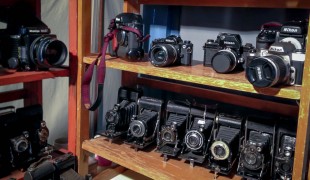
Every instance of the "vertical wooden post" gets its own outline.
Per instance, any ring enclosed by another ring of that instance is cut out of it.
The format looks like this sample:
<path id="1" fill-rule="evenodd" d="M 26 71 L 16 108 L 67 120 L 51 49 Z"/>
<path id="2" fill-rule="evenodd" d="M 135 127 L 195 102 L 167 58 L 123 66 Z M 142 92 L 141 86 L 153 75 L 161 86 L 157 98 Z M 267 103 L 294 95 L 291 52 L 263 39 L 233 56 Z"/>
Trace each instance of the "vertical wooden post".
<path id="1" fill-rule="evenodd" d="M 78 159 L 78 172 L 82 175 L 88 174 L 88 157 L 82 148 L 82 144 L 84 140 L 89 139 L 89 113 L 87 109 L 83 105 L 81 94 L 81 83 L 84 72 L 85 66 L 83 62 L 83 57 L 90 54 L 90 47 L 91 13 L 91 1 L 87 0 L 78 0 L 77 8 L 78 10 L 78 14 L 77 18 L 78 26 L 77 42 L 78 46 L 77 49 L 78 65 L 77 80 L 76 84 L 77 88 L 77 133 L 76 148 L 76 152 Z"/>
<path id="2" fill-rule="evenodd" d="M 307 47 L 306 52 L 307 52 L 304 66 L 303 79 L 301 93 L 300 105 L 298 123 L 296 141 L 295 155 L 294 160 L 293 179 L 306 179 L 306 175 L 308 159 L 308 155 L 309 135 L 309 117 L 310 89 L 310 41 L 307 42 Z M 310 29 L 309 27 L 308 36 L 309 38 L 310 36 Z M 309 26 L 310 28 L 310 23 Z"/>

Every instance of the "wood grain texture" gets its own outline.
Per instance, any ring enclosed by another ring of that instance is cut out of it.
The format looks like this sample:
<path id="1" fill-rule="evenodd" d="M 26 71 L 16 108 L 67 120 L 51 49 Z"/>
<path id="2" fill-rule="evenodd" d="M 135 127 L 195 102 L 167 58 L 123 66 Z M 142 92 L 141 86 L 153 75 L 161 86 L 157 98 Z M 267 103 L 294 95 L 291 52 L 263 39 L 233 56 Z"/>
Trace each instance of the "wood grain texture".
<path id="1" fill-rule="evenodd" d="M 146 4 L 167 5 L 176 5 L 197 6 L 208 6 L 229 7 L 248 7 L 269 8 L 310 8 L 310 1 L 306 0 L 272 0 L 274 1 L 266 0 L 233 0 L 235 1 L 227 0 L 190 0 L 192 1 L 186 0 L 138 0 L 138 3 L 142 4 Z"/>
<path id="2" fill-rule="evenodd" d="M 132 62 L 119 59 L 120 58 L 114 58 L 108 57 L 107 63 L 107 67 L 121 70 L 155 76 L 158 77 L 170 79 L 192 83 L 211 86 L 220 88 L 229 89 L 246 92 L 253 93 L 263 94 L 269 96 L 273 96 L 290 99 L 300 100 L 300 87 L 296 86 L 289 86 L 282 88 L 255 88 L 246 80 L 244 72 L 242 72 L 231 74 L 220 74 L 216 73 L 213 69 L 209 67 L 205 67 L 201 64 L 190 66 L 178 66 L 161 68 L 155 67 L 149 62 L 147 61 Z M 89 63 L 93 61 L 96 57 L 84 57 L 84 62 Z"/>
<path id="3" fill-rule="evenodd" d="M 295 149 L 294 166 L 293 175 L 293 179 L 306 179 L 308 165 L 309 135 L 310 131 L 309 126 L 310 98 L 310 41 L 307 42 L 306 57 L 304 67 L 302 86 L 301 93 L 300 106 L 298 122 L 297 131 L 296 145 Z M 308 31 L 308 37 L 310 37 L 310 31 Z M 309 26 L 310 28 L 310 23 Z"/>
<path id="4" fill-rule="evenodd" d="M 48 71 L 39 71 L 19 72 L 13 72 L 5 70 L 0 68 L 0 86 L 24 82 L 30 82 L 44 79 L 60 77 L 68 77 L 69 75 L 69 70 L 67 69 L 59 68 L 55 68 L 51 69 Z"/>
<path id="5" fill-rule="evenodd" d="M 42 80 L 40 80 L 36 81 L 28 82 L 24 83 L 24 89 L 25 89 L 27 93 L 25 98 L 24 99 L 24 106 L 28 106 L 38 104 L 43 104 L 42 87 Z"/>
<path id="6" fill-rule="evenodd" d="M 196 97 L 213 100 L 219 102 L 221 102 L 235 105 L 254 109 L 262 111 L 275 113 L 280 114 L 286 116 L 297 117 L 299 108 L 297 104 L 296 105 L 292 105 L 281 103 L 279 103 L 267 100 L 263 100 L 256 98 L 230 93 L 203 88 L 169 82 L 164 81 L 145 78 L 137 78 L 137 84 L 145 86 L 151 88 L 164 90 L 181 94 L 187 94 Z"/>
<path id="7" fill-rule="evenodd" d="M 76 154 L 76 150 L 77 122 L 76 120 L 77 116 L 77 83 L 76 85 L 77 77 L 78 66 L 77 51 L 77 31 L 78 33 L 77 24 L 77 1 L 75 0 L 70 0 L 69 3 L 69 53 L 70 51 L 69 58 L 69 71 L 70 75 L 69 82 L 69 86 L 68 107 L 68 150 L 73 153 Z"/>
<path id="8" fill-rule="evenodd" d="M 94 178 L 93 180 L 109 180 L 122 173 L 127 170 L 126 168 L 121 166 L 118 166 L 114 168 L 110 168 L 105 170 L 100 173 L 95 177 Z"/>
<path id="9" fill-rule="evenodd" d="M 148 148 L 147 152 L 143 151 L 136 151 L 125 144 L 115 143 L 111 143 L 106 139 L 100 136 L 100 138 L 83 141 L 82 148 L 90 152 L 97 154 L 118 164 L 153 179 L 193 179 L 197 180 L 202 179 L 214 179 L 214 174 L 207 169 L 203 167 L 198 166 L 192 167 L 187 163 L 182 160 L 169 159 L 167 162 L 163 162 L 163 157 L 152 149 Z M 236 176 L 228 177 L 222 176 L 217 177 L 218 180 L 225 179 L 241 179 L 241 177 Z"/>
<path id="10" fill-rule="evenodd" d="M 82 78 L 85 70 L 85 66 L 82 61 L 84 56 L 88 55 L 90 52 L 90 43 L 91 11 L 91 1 L 87 0 L 78 0 L 77 8 L 77 15 L 78 31 L 77 38 L 78 42 L 77 53 L 78 63 L 77 80 L 76 84 L 77 88 L 77 118 L 76 117 L 77 126 L 76 149 L 76 153 L 78 160 L 78 173 L 84 176 L 88 173 L 88 156 L 81 148 L 83 140 L 89 139 L 89 113 L 87 109 L 83 105 L 81 94 L 81 90 Z"/>

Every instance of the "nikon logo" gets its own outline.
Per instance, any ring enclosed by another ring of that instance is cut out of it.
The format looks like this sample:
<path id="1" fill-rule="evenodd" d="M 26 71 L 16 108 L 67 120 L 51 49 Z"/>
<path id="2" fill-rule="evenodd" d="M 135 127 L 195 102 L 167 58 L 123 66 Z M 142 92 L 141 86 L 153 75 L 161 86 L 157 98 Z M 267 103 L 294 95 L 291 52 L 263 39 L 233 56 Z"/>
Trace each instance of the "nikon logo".
<path id="1" fill-rule="evenodd" d="M 269 51 L 278 52 L 284 52 L 284 51 L 283 47 L 271 46 L 269 49 Z"/>
<path id="2" fill-rule="evenodd" d="M 283 30 L 284 32 L 297 33 L 298 31 L 298 29 L 288 28 L 284 28 Z"/>
<path id="3" fill-rule="evenodd" d="M 257 66 L 259 67 L 256 67 L 257 74 L 258 76 L 259 81 L 260 80 L 264 79 L 262 77 L 262 71 L 261 67 Z"/>
<path id="4" fill-rule="evenodd" d="M 224 40 L 224 44 L 233 45 L 235 44 L 235 42 L 225 41 Z"/>

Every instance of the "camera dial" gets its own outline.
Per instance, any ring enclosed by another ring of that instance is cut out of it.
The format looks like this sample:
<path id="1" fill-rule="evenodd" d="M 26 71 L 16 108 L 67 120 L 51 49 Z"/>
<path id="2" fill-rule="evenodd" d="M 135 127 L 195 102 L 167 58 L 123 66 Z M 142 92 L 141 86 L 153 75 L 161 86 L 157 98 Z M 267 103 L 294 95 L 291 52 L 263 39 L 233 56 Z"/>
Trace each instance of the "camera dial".
<path id="1" fill-rule="evenodd" d="M 211 152 L 215 160 L 224 160 L 228 158 L 230 154 L 230 150 L 228 146 L 225 142 L 221 141 L 215 141 L 211 146 Z"/>
<path id="2" fill-rule="evenodd" d="M 242 157 L 243 161 L 243 166 L 251 170 L 256 170 L 260 168 L 261 168 L 262 164 L 264 160 L 264 159 L 263 155 L 259 152 L 259 148 L 258 148 L 254 145 L 246 145 L 246 146 L 242 152 L 240 156 Z"/>
<path id="3" fill-rule="evenodd" d="M 192 130 L 188 131 L 185 137 L 185 143 L 189 149 L 196 150 L 200 149 L 200 147 L 201 149 L 204 143 L 205 139 L 205 138 L 203 134 L 196 130 Z"/>

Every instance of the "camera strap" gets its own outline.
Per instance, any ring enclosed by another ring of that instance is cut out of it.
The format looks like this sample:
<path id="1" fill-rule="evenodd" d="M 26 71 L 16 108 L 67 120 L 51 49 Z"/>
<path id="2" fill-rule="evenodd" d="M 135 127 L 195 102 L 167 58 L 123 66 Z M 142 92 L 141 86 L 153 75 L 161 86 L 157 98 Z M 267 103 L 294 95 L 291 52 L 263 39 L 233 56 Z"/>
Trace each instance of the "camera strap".
<path id="1" fill-rule="evenodd" d="M 90 64 L 88 68 L 84 74 L 82 81 L 82 98 L 84 105 L 88 110 L 93 111 L 97 109 L 97 108 L 100 104 L 102 100 L 104 84 L 106 71 L 106 51 L 110 41 L 114 39 L 118 30 L 122 30 L 132 32 L 136 34 L 139 39 L 140 42 L 144 42 L 151 36 L 147 35 L 144 38 L 143 36 L 139 30 L 131 27 L 125 26 L 119 27 L 121 28 L 116 28 L 115 21 L 113 18 L 110 22 L 109 28 L 107 28 L 111 31 L 105 35 L 104 38 L 104 43 L 101 52 L 94 61 Z M 93 75 L 93 74 L 95 66 L 97 66 L 96 70 L 97 69 L 96 73 L 97 80 L 96 84 L 97 88 L 97 96 L 93 103 L 91 100 L 90 86 Z M 100 61 L 98 67 L 97 65 L 99 60 L 100 57 Z M 113 47 L 113 49 L 117 48 L 118 47 Z"/>

